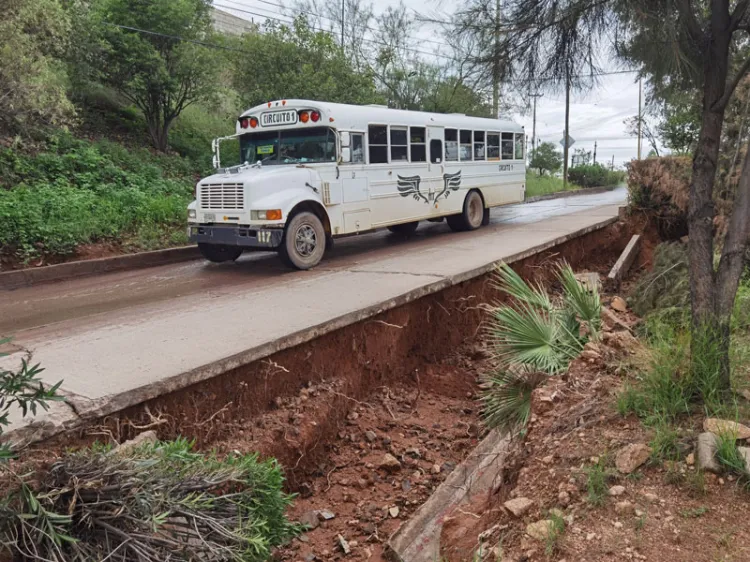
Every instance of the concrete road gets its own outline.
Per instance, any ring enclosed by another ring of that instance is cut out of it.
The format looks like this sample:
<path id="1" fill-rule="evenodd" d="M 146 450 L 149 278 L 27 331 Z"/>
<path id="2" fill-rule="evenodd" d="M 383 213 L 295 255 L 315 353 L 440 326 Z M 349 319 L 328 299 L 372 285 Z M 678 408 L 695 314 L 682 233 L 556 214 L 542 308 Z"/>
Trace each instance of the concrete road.
<path id="1" fill-rule="evenodd" d="M 214 264 L 198 261 L 79 279 L 0 293 L 0 335 L 14 335 L 13 345 L 19 351 L 1 362 L 19 361 L 22 352 L 30 352 L 45 367 L 44 380 L 51 383 L 63 380 L 63 390 L 74 399 L 78 415 L 92 416 L 110 412 L 212 376 L 374 314 L 376 310 L 387 308 L 483 273 L 490 264 L 611 219 L 627 198 L 624 188 L 602 194 L 583 195 L 494 209 L 490 226 L 468 233 L 452 233 L 445 224 L 424 223 L 413 237 L 406 240 L 384 232 L 340 240 L 321 265 L 310 272 L 288 271 L 274 254 L 250 254 L 231 264 Z M 76 415 L 61 406 L 49 416 L 67 423 Z"/>

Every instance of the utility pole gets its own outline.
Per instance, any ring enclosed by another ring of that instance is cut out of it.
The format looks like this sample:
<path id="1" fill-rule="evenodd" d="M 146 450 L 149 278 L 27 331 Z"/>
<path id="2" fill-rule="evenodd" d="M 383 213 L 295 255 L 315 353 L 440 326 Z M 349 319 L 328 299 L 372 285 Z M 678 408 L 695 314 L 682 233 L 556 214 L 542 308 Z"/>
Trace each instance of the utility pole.
<path id="1" fill-rule="evenodd" d="M 614 154 L 612 157 L 611 168 L 612 172 L 614 169 L 615 161 L 615 157 Z"/>
<path id="2" fill-rule="evenodd" d="M 346 0 L 342 0 L 341 9 L 341 43 L 342 51 L 345 47 L 345 40 L 344 36 L 345 24 L 345 4 Z"/>
<path id="3" fill-rule="evenodd" d="M 566 99 L 565 120 L 564 143 L 564 154 L 563 177 L 564 184 L 563 186 L 563 190 L 567 190 L 568 172 L 569 144 L 569 127 L 570 105 L 570 71 L 569 64 L 566 64 Z"/>
<path id="4" fill-rule="evenodd" d="M 642 153 L 642 78 L 639 82 L 639 98 L 638 121 L 638 138 L 637 159 L 641 161 Z"/>
<path id="5" fill-rule="evenodd" d="M 536 150 L 536 133 L 537 111 L 537 99 L 543 96 L 543 94 L 537 92 L 529 95 L 534 98 L 533 105 L 533 118 L 532 139 L 532 148 Z"/>
<path id="6" fill-rule="evenodd" d="M 492 101 L 493 105 L 493 114 L 494 118 L 498 118 L 499 114 L 499 94 L 500 72 L 500 31 L 501 9 L 501 0 L 495 0 L 495 19 L 493 59 L 493 97 Z"/>
<path id="7" fill-rule="evenodd" d="M 593 164 L 596 165 L 597 149 L 597 141 L 595 141 L 593 155 Z"/>

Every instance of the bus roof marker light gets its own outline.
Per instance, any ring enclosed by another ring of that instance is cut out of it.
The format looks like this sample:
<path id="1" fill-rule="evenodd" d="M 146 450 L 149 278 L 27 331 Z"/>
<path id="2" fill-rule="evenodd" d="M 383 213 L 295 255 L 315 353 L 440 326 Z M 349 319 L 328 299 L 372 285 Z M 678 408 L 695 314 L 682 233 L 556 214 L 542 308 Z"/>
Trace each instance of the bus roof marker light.
<path id="1" fill-rule="evenodd" d="M 249 122 L 248 118 L 242 118 L 240 121 L 240 125 L 242 129 L 244 129 L 248 128 Z"/>
<path id="2" fill-rule="evenodd" d="M 313 122 L 317 122 L 319 121 L 321 116 L 319 112 L 317 111 L 312 111 L 310 115 L 311 119 Z"/>
<path id="3" fill-rule="evenodd" d="M 267 104 L 267 105 L 269 109 L 272 105 L 272 102 L 269 101 Z"/>
<path id="4" fill-rule="evenodd" d="M 258 122 L 257 118 L 253 117 L 251 117 L 249 123 L 250 127 L 254 129 L 255 128 L 258 126 Z"/>
<path id="5" fill-rule="evenodd" d="M 334 118 L 333 117 L 329 117 L 329 122 L 334 122 Z"/>
<path id="6" fill-rule="evenodd" d="M 299 118 L 302 123 L 306 123 L 308 122 L 310 118 L 310 114 L 306 111 L 300 111 L 299 114 Z"/>
<path id="7" fill-rule="evenodd" d="M 282 100 L 282 106 L 285 106 L 287 102 L 286 100 Z"/>

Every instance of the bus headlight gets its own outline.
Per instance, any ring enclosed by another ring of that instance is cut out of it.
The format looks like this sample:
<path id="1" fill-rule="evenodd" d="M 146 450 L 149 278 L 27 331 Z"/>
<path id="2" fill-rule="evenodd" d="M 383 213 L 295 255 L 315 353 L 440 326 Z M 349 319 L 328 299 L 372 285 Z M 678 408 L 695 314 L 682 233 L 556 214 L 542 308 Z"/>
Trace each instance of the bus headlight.
<path id="1" fill-rule="evenodd" d="M 197 213 L 195 209 L 188 209 L 188 220 L 195 219 L 197 218 Z"/>
<path id="2" fill-rule="evenodd" d="M 280 209 L 276 209 L 272 210 L 251 210 L 251 219 L 256 221 L 261 220 L 282 220 L 282 213 Z"/>

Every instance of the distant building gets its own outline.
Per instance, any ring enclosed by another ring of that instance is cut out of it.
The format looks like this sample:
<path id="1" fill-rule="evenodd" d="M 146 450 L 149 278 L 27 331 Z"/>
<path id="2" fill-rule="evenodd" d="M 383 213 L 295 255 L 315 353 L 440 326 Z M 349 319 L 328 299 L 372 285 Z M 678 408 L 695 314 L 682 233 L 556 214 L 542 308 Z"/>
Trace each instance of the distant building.
<path id="1" fill-rule="evenodd" d="M 254 27 L 253 21 L 239 17 L 225 11 L 212 7 L 211 15 L 214 29 L 218 32 L 235 35 L 241 35 L 245 33 L 253 31 Z"/>

